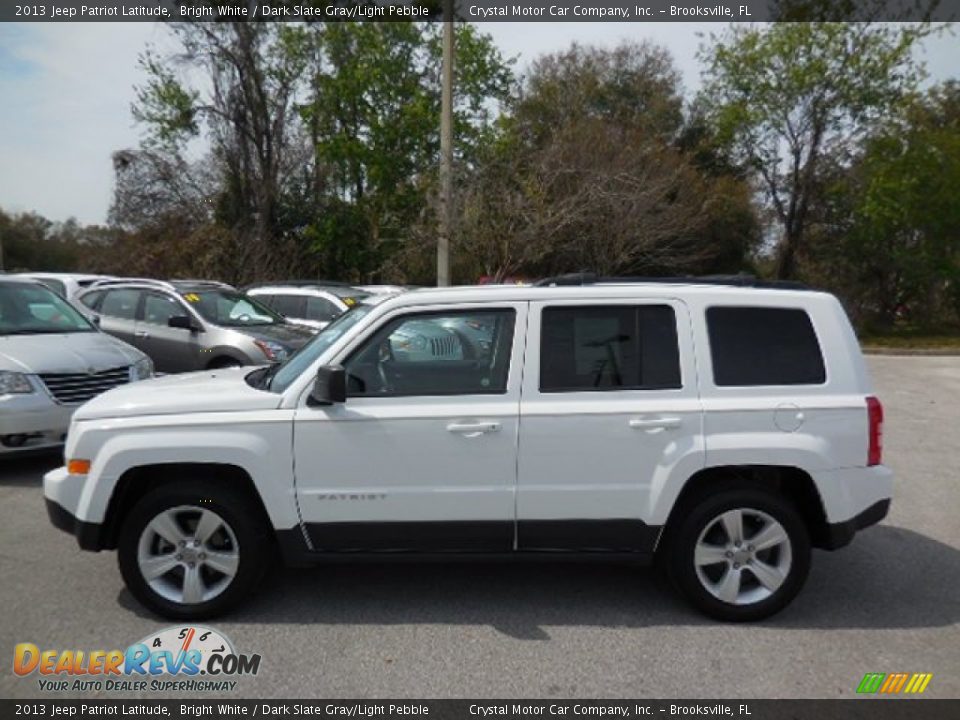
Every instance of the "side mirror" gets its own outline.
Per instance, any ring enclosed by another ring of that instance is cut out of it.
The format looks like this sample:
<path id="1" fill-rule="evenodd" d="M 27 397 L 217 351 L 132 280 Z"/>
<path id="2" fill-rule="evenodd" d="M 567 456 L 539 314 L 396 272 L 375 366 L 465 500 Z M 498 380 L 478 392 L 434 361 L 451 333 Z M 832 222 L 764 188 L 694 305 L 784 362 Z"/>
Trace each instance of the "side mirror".
<path id="1" fill-rule="evenodd" d="M 190 317 L 186 315 L 179 316 L 173 316 L 168 319 L 168 326 L 172 328 L 186 329 L 192 331 L 198 330 Z"/>
<path id="2" fill-rule="evenodd" d="M 314 385 L 310 393 L 310 400 L 317 405 L 332 405 L 338 403 L 344 403 L 346 399 L 346 372 L 342 366 L 322 366 L 318 370 Z"/>

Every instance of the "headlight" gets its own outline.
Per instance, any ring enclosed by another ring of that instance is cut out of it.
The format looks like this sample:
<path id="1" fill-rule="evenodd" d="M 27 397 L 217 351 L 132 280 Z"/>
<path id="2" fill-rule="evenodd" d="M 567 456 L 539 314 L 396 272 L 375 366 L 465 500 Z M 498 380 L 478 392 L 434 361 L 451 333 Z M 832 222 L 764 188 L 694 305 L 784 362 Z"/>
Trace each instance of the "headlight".
<path id="1" fill-rule="evenodd" d="M 130 380 L 133 381 L 141 380 L 149 378 L 153 375 L 154 368 L 152 360 L 148 357 L 145 356 L 132 365 L 130 371 Z"/>
<path id="2" fill-rule="evenodd" d="M 34 388 L 26 374 L 17 372 L 0 371 L 0 395 L 11 394 L 28 394 L 34 392 Z"/>
<path id="3" fill-rule="evenodd" d="M 287 348 L 275 342 L 256 339 L 253 341 L 262 352 L 263 352 L 267 359 L 273 362 L 281 362 L 285 360 L 289 353 Z"/>

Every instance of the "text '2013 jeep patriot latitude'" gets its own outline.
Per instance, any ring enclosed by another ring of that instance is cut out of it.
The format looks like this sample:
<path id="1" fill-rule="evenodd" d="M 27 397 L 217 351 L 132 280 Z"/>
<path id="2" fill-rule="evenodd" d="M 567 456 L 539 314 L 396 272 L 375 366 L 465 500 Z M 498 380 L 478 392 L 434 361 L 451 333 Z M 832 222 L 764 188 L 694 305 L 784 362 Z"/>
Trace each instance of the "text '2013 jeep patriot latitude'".
<path id="1" fill-rule="evenodd" d="M 377 297 L 346 312 L 285 363 L 266 368 L 234 368 L 153 379 L 110 391 L 82 406 L 75 414 L 66 442 L 66 466 L 46 474 L 44 488 L 50 518 L 88 550 L 117 549 L 123 579 L 137 600 L 165 617 L 191 619 L 218 615 L 253 592 L 273 552 L 297 567 L 331 559 L 557 556 L 661 561 L 681 593 L 701 611 L 723 620 L 754 620 L 776 613 L 797 595 L 809 571 L 812 547 L 835 549 L 887 514 L 893 473 L 881 464 L 882 408 L 873 393 L 855 335 L 839 302 L 832 295 L 798 289 L 713 283 L 595 282 L 577 286 L 448 288 Z"/>

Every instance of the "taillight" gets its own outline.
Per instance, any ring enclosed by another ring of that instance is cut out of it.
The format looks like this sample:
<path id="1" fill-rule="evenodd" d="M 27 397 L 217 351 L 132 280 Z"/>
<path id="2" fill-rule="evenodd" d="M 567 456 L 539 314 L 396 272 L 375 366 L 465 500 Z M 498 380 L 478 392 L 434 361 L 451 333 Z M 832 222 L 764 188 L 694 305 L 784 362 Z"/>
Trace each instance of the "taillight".
<path id="1" fill-rule="evenodd" d="M 880 465 L 882 461 L 883 419 L 883 407 L 879 399 L 873 395 L 866 398 L 868 417 L 869 435 L 867 465 L 870 466 Z"/>

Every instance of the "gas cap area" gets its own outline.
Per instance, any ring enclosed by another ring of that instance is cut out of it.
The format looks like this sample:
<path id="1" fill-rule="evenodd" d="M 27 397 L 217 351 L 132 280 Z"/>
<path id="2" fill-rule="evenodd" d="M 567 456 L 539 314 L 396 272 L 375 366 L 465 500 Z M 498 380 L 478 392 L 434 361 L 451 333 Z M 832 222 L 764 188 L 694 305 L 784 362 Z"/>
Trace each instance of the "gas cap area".
<path id="1" fill-rule="evenodd" d="M 784 432 L 795 432 L 802 426 L 805 418 L 804 413 L 799 407 L 793 404 L 785 403 L 777 406 L 774 417 L 774 422 L 777 428 Z"/>

